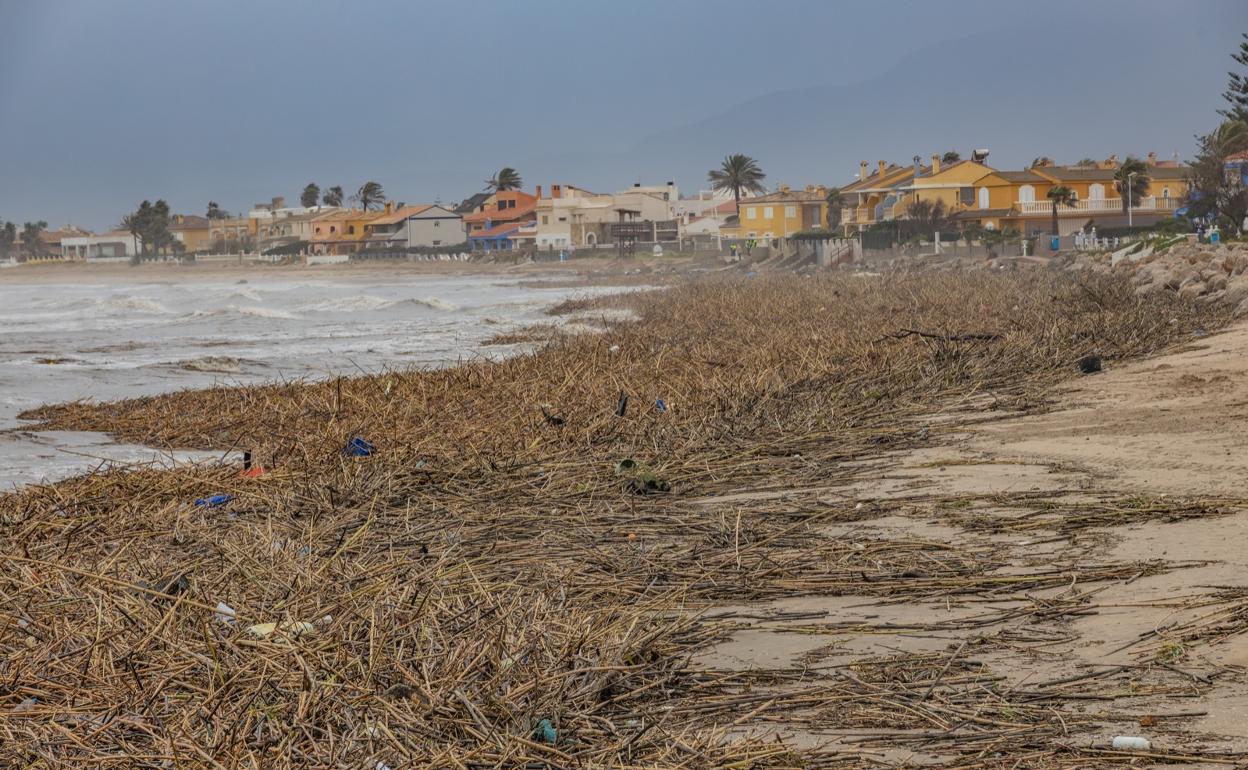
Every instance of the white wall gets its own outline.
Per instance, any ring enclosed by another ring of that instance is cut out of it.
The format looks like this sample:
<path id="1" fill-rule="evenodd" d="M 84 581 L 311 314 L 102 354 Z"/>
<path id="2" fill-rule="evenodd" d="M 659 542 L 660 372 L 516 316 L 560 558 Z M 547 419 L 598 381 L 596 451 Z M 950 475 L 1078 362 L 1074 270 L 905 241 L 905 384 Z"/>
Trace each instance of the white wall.
<path id="1" fill-rule="evenodd" d="M 435 206 L 407 219 L 404 226 L 400 240 L 412 247 L 446 246 L 464 243 L 467 238 L 462 217 L 444 208 Z"/>

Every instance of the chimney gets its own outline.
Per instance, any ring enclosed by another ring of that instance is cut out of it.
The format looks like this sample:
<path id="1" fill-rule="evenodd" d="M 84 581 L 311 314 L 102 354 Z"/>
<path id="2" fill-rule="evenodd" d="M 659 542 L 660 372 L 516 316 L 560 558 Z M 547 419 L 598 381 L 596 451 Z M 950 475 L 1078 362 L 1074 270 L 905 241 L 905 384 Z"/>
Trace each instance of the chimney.
<path id="1" fill-rule="evenodd" d="M 538 199 L 542 199 L 542 186 L 537 184 L 536 189 L 536 193 L 535 197 Z"/>
<path id="2" fill-rule="evenodd" d="M 1147 156 L 1148 165 L 1156 165 L 1157 161 L 1157 153 L 1154 151 L 1150 151 Z"/>
<path id="3" fill-rule="evenodd" d="M 556 184 L 551 186 L 551 196 L 556 199 L 561 198 L 561 185 Z"/>
<path id="4" fill-rule="evenodd" d="M 859 180 L 865 180 L 867 177 L 868 162 L 864 161 L 860 161 L 860 167 Z"/>
<path id="5" fill-rule="evenodd" d="M 384 214 L 390 214 L 393 210 L 393 206 L 392 202 L 386 202 L 384 205 Z"/>
<path id="6" fill-rule="evenodd" d="M 912 159 L 914 176 L 917 177 L 921 174 L 921 156 L 915 155 Z"/>
<path id="7" fill-rule="evenodd" d="M 791 189 L 788 184 L 780 183 L 778 186 L 778 191 L 782 193 L 789 193 Z"/>
<path id="8" fill-rule="evenodd" d="M 885 174 L 887 166 L 886 161 L 882 160 L 878 160 L 878 171 L 879 175 L 883 176 Z"/>
<path id="9" fill-rule="evenodd" d="M 938 154 L 931 154 L 931 166 L 933 175 L 939 173 L 940 171 L 941 156 Z"/>
<path id="10" fill-rule="evenodd" d="M 277 196 L 272 198 L 271 202 L 273 211 L 284 207 L 285 199 L 281 196 Z"/>

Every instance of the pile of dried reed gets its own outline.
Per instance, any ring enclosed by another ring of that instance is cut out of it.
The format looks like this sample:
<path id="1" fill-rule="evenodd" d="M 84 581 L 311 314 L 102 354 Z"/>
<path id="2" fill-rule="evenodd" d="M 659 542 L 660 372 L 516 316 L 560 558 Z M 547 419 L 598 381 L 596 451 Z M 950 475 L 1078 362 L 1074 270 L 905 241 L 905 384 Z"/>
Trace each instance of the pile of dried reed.
<path id="1" fill-rule="evenodd" d="M 270 472 L 248 479 L 229 466 L 103 472 L 0 497 L 4 560 L 0 573 L 0 757 L 30 767 L 872 767 L 869 756 L 800 755 L 739 726 L 816 710 L 820 722 L 862 723 L 865 704 L 908 725 L 957 723 L 968 731 L 1028 729 L 1027 753 L 1059 723 L 1040 707 L 1018 709 L 1014 719 L 971 718 L 973 691 L 930 690 L 949 714 L 933 722 L 932 705 L 882 712 L 877 675 L 862 673 L 847 696 L 842 677 L 763 699 L 743 694 L 759 684 L 747 675 L 701 670 L 689 657 L 727 632 L 728 622 L 689 613 L 721 601 L 805 594 L 1015 596 L 1032 589 L 1123 578 L 1168 564 L 1055 564 L 1050 570 L 1010 570 L 993 546 L 925 541 L 849 543 L 822 529 L 864 515 L 852 505 L 822 504 L 786 508 L 704 501 L 709 495 L 837 484 L 863 473 L 857 461 L 935 437 L 937 412 L 1038 407 L 1080 356 L 1095 351 L 1110 360 L 1151 352 L 1225 320 L 1215 311 L 1161 296 L 1140 299 L 1115 280 L 1043 273 L 979 273 L 710 281 L 622 298 L 641 320 L 617 323 L 608 334 L 561 337 L 536 353 L 448 369 L 179 393 L 106 405 L 72 404 L 37 410 L 49 428 L 99 430 L 154 445 L 249 450 Z M 918 689 L 968 684 L 960 665 L 902 683 L 910 699 Z M 369 457 L 344 456 L 343 447 L 358 435 L 377 448 Z M 1030 765 L 1067 766 L 1072 755 L 1057 752 Z M 191 502 L 220 492 L 234 497 L 216 508 Z M 977 740 L 973 751 L 1010 743 Z"/>

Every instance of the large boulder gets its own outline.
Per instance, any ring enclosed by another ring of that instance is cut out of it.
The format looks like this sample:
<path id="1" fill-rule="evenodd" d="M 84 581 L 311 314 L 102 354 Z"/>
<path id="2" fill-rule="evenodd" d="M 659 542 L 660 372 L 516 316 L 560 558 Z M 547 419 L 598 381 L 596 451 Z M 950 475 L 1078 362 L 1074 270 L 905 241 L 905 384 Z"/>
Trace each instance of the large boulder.
<path id="1" fill-rule="evenodd" d="M 1178 296 L 1184 299 L 1194 299 L 1198 297 L 1206 291 L 1206 285 L 1197 279 L 1196 281 L 1185 282 L 1178 290 Z"/>
<path id="2" fill-rule="evenodd" d="M 1246 301 L 1248 301 L 1248 276 L 1241 275 L 1231 279 L 1226 285 L 1223 300 L 1227 305 L 1233 308 L 1237 308 Z"/>

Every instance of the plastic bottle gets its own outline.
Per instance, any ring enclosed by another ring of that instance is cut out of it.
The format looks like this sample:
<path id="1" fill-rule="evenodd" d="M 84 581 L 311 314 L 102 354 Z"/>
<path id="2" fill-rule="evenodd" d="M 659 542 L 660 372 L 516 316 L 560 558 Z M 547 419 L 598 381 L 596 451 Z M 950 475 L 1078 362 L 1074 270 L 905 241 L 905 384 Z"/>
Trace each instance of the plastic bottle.
<path id="1" fill-rule="evenodd" d="M 1139 750 L 1146 751 L 1151 748 L 1151 742 L 1146 738 L 1135 736 L 1117 736 L 1113 738 L 1112 747 L 1118 750 Z"/>

